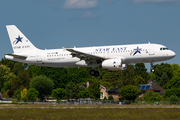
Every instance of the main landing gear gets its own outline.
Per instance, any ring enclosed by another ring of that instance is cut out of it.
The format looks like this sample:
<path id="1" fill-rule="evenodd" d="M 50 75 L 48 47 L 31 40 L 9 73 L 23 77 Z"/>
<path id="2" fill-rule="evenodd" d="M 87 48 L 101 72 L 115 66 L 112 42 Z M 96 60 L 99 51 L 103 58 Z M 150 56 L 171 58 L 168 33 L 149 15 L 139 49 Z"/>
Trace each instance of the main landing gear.
<path id="1" fill-rule="evenodd" d="M 153 69 L 154 64 L 153 66 L 154 62 L 152 62 L 150 63 L 151 67 L 150 71 L 154 73 L 154 67 Z"/>
<path id="2" fill-rule="evenodd" d="M 99 73 L 97 69 L 96 72 L 93 68 L 90 72 L 90 74 L 93 76 L 97 76 L 95 77 L 99 76 Z"/>

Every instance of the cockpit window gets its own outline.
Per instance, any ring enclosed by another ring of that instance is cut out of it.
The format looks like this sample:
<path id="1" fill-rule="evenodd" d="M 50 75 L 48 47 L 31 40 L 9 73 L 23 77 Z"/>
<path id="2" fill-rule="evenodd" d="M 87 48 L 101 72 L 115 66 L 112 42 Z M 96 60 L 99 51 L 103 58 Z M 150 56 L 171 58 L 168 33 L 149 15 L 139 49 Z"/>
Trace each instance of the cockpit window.
<path id="1" fill-rule="evenodd" d="M 160 48 L 160 50 L 170 50 L 167 48 Z"/>

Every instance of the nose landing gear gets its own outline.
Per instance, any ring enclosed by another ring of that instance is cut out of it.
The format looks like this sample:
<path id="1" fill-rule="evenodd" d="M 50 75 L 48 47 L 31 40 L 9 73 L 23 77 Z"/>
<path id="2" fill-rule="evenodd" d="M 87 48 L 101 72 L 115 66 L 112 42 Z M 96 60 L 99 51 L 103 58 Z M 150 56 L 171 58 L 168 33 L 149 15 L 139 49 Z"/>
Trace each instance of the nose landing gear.
<path id="1" fill-rule="evenodd" d="M 153 69 L 154 64 L 153 66 L 154 62 L 152 62 L 150 63 L 151 67 L 150 71 L 154 73 L 154 67 Z"/>

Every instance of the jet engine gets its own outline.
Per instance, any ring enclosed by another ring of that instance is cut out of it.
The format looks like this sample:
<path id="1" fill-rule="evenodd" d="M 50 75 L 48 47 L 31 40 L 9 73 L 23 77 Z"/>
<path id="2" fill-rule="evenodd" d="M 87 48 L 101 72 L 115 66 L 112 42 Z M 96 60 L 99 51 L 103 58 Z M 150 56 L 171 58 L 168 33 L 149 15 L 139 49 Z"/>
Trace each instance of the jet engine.
<path id="1" fill-rule="evenodd" d="M 113 71 L 124 70 L 126 69 L 126 64 L 122 64 L 122 60 L 120 59 L 111 59 L 107 60 L 104 60 L 102 63 L 102 68 L 105 69 Z"/>

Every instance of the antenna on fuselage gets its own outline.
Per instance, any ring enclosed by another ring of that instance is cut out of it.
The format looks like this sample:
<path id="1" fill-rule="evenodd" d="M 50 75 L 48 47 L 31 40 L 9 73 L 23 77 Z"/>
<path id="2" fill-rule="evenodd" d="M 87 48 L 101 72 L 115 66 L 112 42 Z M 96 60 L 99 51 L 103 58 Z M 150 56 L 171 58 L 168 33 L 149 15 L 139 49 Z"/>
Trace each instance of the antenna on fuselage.
<path id="1" fill-rule="evenodd" d="M 62 47 L 63 48 L 63 52 L 66 51 L 66 48 Z"/>
<path id="2" fill-rule="evenodd" d="M 149 42 L 148 40 L 148 44 L 152 44 Z"/>

